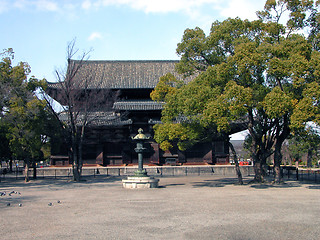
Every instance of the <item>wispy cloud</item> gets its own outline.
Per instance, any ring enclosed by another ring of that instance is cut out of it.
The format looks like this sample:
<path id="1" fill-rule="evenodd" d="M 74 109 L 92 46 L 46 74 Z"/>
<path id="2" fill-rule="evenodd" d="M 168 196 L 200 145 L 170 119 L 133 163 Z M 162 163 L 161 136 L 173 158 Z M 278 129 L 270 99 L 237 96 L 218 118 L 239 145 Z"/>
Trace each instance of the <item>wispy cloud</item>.
<path id="1" fill-rule="evenodd" d="M 59 9 L 58 5 L 55 1 L 45 0 L 37 0 L 39 1 L 35 1 L 35 5 L 39 10 L 46 11 L 57 11 Z"/>
<path id="2" fill-rule="evenodd" d="M 256 19 L 256 15 L 255 11 L 251 11 L 254 9 L 257 11 L 259 10 L 263 10 L 264 5 L 264 1 L 259 1 L 253 0 L 255 1 L 249 0 L 228 0 L 226 6 L 220 8 L 220 14 L 224 17 L 230 17 L 232 18 L 239 17 L 243 19 L 247 19 L 251 20 Z"/>
<path id="3" fill-rule="evenodd" d="M 102 37 L 101 33 L 97 32 L 93 32 L 93 34 L 92 32 L 88 38 L 88 41 L 93 41 L 99 39 L 103 38 Z"/>
<path id="4" fill-rule="evenodd" d="M 9 9 L 9 5 L 7 1 L 3 0 L 0 0 L 0 13 L 2 13 L 8 10 Z"/>
<path id="5" fill-rule="evenodd" d="M 227 0 L 223 1 L 219 0 L 80 0 L 70 0 L 66 1 L 56 0 L 0 0 L 0 13 L 16 8 L 23 9 L 31 9 L 39 11 L 59 12 L 65 15 L 69 15 L 74 14 L 81 9 L 87 11 L 100 9 L 104 7 L 116 6 L 121 7 L 126 7 L 149 14 L 156 13 L 156 14 L 179 13 L 185 14 L 191 20 L 197 24 L 204 25 L 208 22 L 212 22 L 213 16 L 215 19 L 221 19 L 229 17 L 239 17 L 244 19 L 247 18 L 252 20 L 256 17 L 255 12 L 251 9 L 262 10 L 265 0 Z"/>
<path id="6" fill-rule="evenodd" d="M 29 8 L 38 10 L 43 11 L 57 11 L 59 10 L 58 3 L 54 0 L 16 0 L 11 6 L 14 8 L 26 9 Z M 8 1 L 7 2 L 8 4 Z"/>
<path id="7" fill-rule="evenodd" d="M 261 6 L 263 7 L 265 0 L 227 0 L 223 1 L 219 0 L 84 0 L 82 3 L 82 8 L 86 9 L 93 8 L 98 8 L 104 6 L 121 6 L 126 5 L 133 9 L 145 12 L 146 13 L 161 13 L 180 12 L 182 11 L 186 13 L 191 16 L 195 16 L 205 8 L 217 9 L 221 11 L 221 15 L 227 17 L 235 17 L 239 16 L 243 18 L 255 18 L 255 13 L 250 12 L 254 6 L 259 8 L 256 10 L 262 10 Z"/>
<path id="8" fill-rule="evenodd" d="M 251 19 L 255 18 L 255 14 L 251 9 L 262 10 L 265 0 L 227 0 L 223 1 L 219 0 L 80 0 L 70 0 L 66 1 L 56 0 L 0 0 L 0 13 L 14 8 L 25 9 L 31 9 L 43 11 L 59 12 L 63 12 L 67 5 L 69 10 L 71 5 L 75 11 L 80 8 L 84 10 L 99 9 L 103 7 L 116 6 L 125 6 L 138 11 L 141 11 L 147 14 L 154 13 L 173 13 L 177 12 L 186 14 L 191 20 L 198 20 L 212 18 L 212 13 L 210 13 L 210 9 L 214 12 L 218 11 L 220 17 L 238 17 Z"/>
<path id="9" fill-rule="evenodd" d="M 216 3 L 220 0 L 84 0 L 82 6 L 83 8 L 94 7 L 108 6 L 112 6 L 116 5 L 117 6 L 126 5 L 134 9 L 142 11 L 146 13 L 165 13 L 183 11 L 188 12 L 192 9 L 198 8 L 205 4 Z"/>
<path id="10" fill-rule="evenodd" d="M 213 20 L 224 19 L 230 17 L 234 18 L 238 17 L 251 20 L 256 19 L 256 15 L 254 10 L 262 10 L 265 2 L 265 0 L 227 0 L 223 1 L 219 0 L 83 0 L 82 4 L 82 8 L 87 10 L 94 9 L 99 9 L 103 7 L 116 6 L 125 6 L 138 11 L 141 11 L 147 14 L 158 13 L 162 14 L 171 13 L 184 13 L 192 21 L 199 26 L 209 30 Z"/>
<path id="11" fill-rule="evenodd" d="M 90 0 L 86 0 L 82 2 L 81 7 L 86 10 L 89 10 L 92 6 L 92 4 Z"/>

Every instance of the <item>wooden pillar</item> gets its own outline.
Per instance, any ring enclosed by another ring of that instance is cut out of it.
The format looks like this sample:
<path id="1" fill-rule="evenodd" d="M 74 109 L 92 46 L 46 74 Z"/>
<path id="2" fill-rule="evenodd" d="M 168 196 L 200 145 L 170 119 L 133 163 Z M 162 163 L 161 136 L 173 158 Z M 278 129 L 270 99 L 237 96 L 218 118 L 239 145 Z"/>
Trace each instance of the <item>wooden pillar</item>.
<path id="1" fill-rule="evenodd" d="M 186 155 L 184 151 L 178 150 L 178 162 L 184 164 L 182 163 L 186 163 Z"/>
<path id="2" fill-rule="evenodd" d="M 121 152 L 123 164 L 130 164 L 132 163 L 131 152 L 130 144 L 129 142 L 125 142 L 121 144 L 123 145 L 122 152 Z"/>
<path id="3" fill-rule="evenodd" d="M 216 154 L 216 149 L 215 142 L 212 142 L 212 164 L 216 164 L 217 163 Z"/>
<path id="4" fill-rule="evenodd" d="M 153 152 L 153 153 L 150 157 L 150 163 L 156 164 L 160 164 L 160 151 L 159 144 L 154 142 L 153 142 L 149 145 L 151 145 Z"/>
<path id="5" fill-rule="evenodd" d="M 103 145 L 99 145 L 98 144 L 97 149 L 96 153 L 97 151 L 96 158 L 96 164 L 104 165 L 103 164 Z"/>

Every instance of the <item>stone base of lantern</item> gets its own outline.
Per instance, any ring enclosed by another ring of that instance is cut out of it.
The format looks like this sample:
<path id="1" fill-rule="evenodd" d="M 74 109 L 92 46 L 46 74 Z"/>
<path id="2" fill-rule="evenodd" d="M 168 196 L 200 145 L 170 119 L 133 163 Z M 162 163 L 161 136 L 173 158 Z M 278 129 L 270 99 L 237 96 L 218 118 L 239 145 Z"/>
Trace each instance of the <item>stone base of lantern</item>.
<path id="1" fill-rule="evenodd" d="M 154 179 L 156 178 L 145 176 L 147 177 L 129 177 L 126 179 L 122 180 L 123 186 L 125 188 L 133 189 L 138 188 L 156 188 L 158 187 L 159 179 Z"/>

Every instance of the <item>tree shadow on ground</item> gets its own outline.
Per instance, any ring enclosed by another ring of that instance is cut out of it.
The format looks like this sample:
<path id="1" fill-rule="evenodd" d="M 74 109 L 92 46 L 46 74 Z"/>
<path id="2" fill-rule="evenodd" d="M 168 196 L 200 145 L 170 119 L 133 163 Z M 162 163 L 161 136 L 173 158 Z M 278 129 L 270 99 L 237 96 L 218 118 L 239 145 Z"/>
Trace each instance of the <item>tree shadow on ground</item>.
<path id="1" fill-rule="evenodd" d="M 196 182 L 192 183 L 192 185 L 194 188 L 205 187 L 224 187 L 228 185 L 239 185 L 238 182 L 237 178 L 223 178 L 223 179 L 205 180 L 201 182 Z M 245 186 L 248 183 L 244 183 Z"/>
<path id="2" fill-rule="evenodd" d="M 243 181 L 243 186 L 248 186 L 255 189 L 265 189 L 280 188 L 278 189 L 285 188 L 295 188 L 300 187 L 302 186 L 301 182 L 297 181 L 285 181 L 279 184 L 274 183 L 272 182 L 272 178 L 268 179 L 266 179 L 266 182 L 262 183 L 257 183 L 252 181 L 252 179 L 248 178 L 244 178 Z M 229 185 L 236 186 L 240 186 L 237 178 L 220 178 L 222 179 L 206 180 L 197 182 L 193 182 L 192 185 L 194 188 L 205 187 L 224 187 Z M 314 185 L 309 187 L 309 189 L 320 189 L 320 185 Z"/>
<path id="3" fill-rule="evenodd" d="M 159 188 L 173 187 L 176 186 L 183 186 L 187 184 L 181 184 L 183 183 L 179 184 L 167 184 L 159 186 Z"/>
<path id="4" fill-rule="evenodd" d="M 4 180 L 0 183 L 0 191 L 4 190 L 8 188 L 19 187 L 25 187 L 27 186 L 31 188 L 43 188 L 44 186 L 59 187 L 69 187 L 76 186 L 78 187 L 85 186 L 89 185 L 93 183 L 115 183 L 120 181 L 124 177 L 119 177 L 103 175 L 92 177 L 94 176 L 83 176 L 81 181 L 77 182 L 73 181 L 70 177 L 61 177 L 53 178 L 49 177 L 43 178 L 32 179 L 28 182 L 25 182 L 23 178 L 16 179 L 14 178 L 8 178 Z"/>
<path id="5" fill-rule="evenodd" d="M 298 183 L 290 182 L 291 183 L 283 182 L 279 184 L 270 182 L 271 183 L 253 183 L 249 184 L 251 188 L 260 189 L 278 188 L 293 188 L 300 187 L 302 186 Z"/>
<path id="6" fill-rule="evenodd" d="M 16 207 L 20 207 L 19 205 L 20 203 L 22 208 L 23 207 L 29 202 L 31 202 L 35 201 L 36 197 L 26 196 L 21 196 L 17 198 L 1 198 L 0 201 L 0 209 Z M 10 204 L 9 206 L 6 204 Z"/>

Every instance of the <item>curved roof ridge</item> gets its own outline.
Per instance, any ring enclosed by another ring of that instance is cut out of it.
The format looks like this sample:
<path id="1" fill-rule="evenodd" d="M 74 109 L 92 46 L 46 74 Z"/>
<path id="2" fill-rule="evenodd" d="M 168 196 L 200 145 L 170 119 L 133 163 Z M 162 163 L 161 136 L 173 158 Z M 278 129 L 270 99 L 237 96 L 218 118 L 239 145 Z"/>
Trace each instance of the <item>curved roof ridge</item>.
<path id="1" fill-rule="evenodd" d="M 180 61 L 178 60 L 171 60 L 167 59 L 169 60 L 83 60 L 82 62 L 85 63 L 110 63 L 114 62 L 115 63 L 119 62 L 120 63 L 124 63 L 129 62 L 127 63 L 138 62 L 136 63 L 143 62 L 173 62 L 177 63 Z M 81 62 L 81 61 L 82 60 L 71 59 L 72 62 Z"/>
<path id="2" fill-rule="evenodd" d="M 70 64 L 78 64 L 81 62 L 81 67 L 75 76 L 74 81 L 79 89 L 86 86 L 90 89 L 154 89 L 160 78 L 168 73 L 172 73 L 177 79 L 188 82 L 193 79 L 191 78 L 184 79 L 182 75 L 178 74 L 175 69 L 175 66 L 180 60 L 88 60 L 84 61 L 76 60 L 71 60 Z M 59 88 L 58 84 L 49 84 L 53 87 Z"/>

